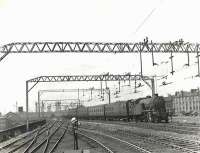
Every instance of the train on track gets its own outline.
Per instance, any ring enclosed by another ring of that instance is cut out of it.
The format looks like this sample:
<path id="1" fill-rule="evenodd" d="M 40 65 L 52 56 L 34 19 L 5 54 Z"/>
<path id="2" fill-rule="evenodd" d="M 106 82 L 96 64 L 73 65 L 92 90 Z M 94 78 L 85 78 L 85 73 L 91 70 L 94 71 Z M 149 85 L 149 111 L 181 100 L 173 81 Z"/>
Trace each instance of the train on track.
<path id="1" fill-rule="evenodd" d="M 87 107 L 82 106 L 77 108 L 69 109 L 67 113 L 67 118 L 77 117 L 81 119 L 85 119 L 94 120 L 92 119 L 99 120 L 97 119 L 106 120 L 128 120 L 126 121 L 135 120 L 136 122 L 140 121 L 149 122 L 161 122 L 163 121 L 168 122 L 169 113 L 166 110 L 165 101 L 164 97 L 156 95 L 152 97 L 148 96 L 144 98 L 141 98 L 133 100 L 133 99 L 125 101 L 120 101 L 113 103 L 109 104 L 105 104 Z"/>

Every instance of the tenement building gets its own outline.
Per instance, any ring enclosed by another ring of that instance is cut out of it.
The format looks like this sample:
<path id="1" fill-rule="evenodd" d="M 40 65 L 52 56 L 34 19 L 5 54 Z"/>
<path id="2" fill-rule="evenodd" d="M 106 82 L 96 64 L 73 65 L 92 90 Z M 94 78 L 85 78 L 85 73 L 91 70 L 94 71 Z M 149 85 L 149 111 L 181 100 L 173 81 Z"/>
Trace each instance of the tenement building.
<path id="1" fill-rule="evenodd" d="M 191 89 L 191 91 L 190 92 L 184 91 L 182 91 L 176 92 L 174 96 L 173 97 L 173 108 L 175 112 L 175 114 L 179 114 L 200 112 L 200 93 L 199 89 Z"/>

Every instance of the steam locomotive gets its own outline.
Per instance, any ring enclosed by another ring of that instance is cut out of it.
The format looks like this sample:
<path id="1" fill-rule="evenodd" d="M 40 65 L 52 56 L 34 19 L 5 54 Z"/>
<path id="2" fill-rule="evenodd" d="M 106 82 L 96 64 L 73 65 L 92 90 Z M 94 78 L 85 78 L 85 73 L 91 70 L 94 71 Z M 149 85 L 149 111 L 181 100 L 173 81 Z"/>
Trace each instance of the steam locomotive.
<path id="1" fill-rule="evenodd" d="M 128 120 L 126 121 L 135 120 L 136 122 L 140 121 L 149 122 L 161 122 L 163 121 L 168 122 L 168 113 L 166 110 L 164 97 L 156 95 L 152 97 L 148 96 L 144 98 L 141 98 L 133 100 L 133 99 L 125 101 L 120 101 L 113 103 L 109 104 L 105 104 L 87 107 L 82 106 L 80 107 L 68 110 L 67 115 L 68 118 L 77 117 L 81 119 L 88 119 L 93 120 L 91 119 L 112 120 Z"/>

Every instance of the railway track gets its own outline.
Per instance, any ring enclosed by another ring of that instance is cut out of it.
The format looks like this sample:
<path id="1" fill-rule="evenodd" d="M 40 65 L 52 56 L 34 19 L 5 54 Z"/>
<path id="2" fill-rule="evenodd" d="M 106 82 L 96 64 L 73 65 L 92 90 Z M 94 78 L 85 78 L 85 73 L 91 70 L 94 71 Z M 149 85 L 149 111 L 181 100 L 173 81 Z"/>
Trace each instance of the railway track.
<path id="1" fill-rule="evenodd" d="M 193 153 L 199 153 L 200 151 L 200 142 L 191 140 L 185 138 L 181 138 L 172 136 L 162 136 L 164 135 L 159 136 L 155 136 L 151 134 L 149 135 L 145 135 L 136 133 L 132 133 L 128 132 L 124 135 L 131 135 L 132 137 L 142 139 L 146 141 L 147 142 L 153 142 L 159 144 L 160 144 L 171 147 L 182 152 Z M 123 132 L 122 135 L 124 134 Z"/>
<path id="2" fill-rule="evenodd" d="M 43 125 L 43 126 L 32 131 L 27 134 L 27 133 L 21 135 L 16 138 L 11 139 L 13 140 L 6 141 L 1 143 L 0 147 L 0 151 L 12 145 L 13 145 L 18 142 L 21 141 L 21 140 L 33 135 L 34 133 L 38 132 L 38 131 L 43 129 L 44 127 L 48 125 L 49 124 L 47 124 Z"/>
<path id="3" fill-rule="evenodd" d="M 112 121 L 88 121 L 92 123 L 98 122 L 97 123 L 115 124 L 121 125 L 132 126 L 141 128 L 157 130 L 164 131 L 175 132 L 181 134 L 190 134 L 195 135 L 199 133 L 200 131 L 200 126 L 196 125 L 183 125 L 171 123 L 148 123 L 138 122 L 140 123 L 132 122 L 128 122 Z M 88 122 L 87 120 L 86 122 Z"/>
<path id="4" fill-rule="evenodd" d="M 174 148 L 177 150 L 180 150 L 181 152 L 194 153 L 199 153 L 200 151 L 200 142 L 191 140 L 185 138 L 181 138 L 172 136 L 155 136 L 151 135 L 147 136 L 138 134 L 132 134 L 131 132 L 131 136 L 134 137 L 138 137 L 149 142 L 153 142 L 167 146 Z"/>
<path id="5" fill-rule="evenodd" d="M 11 153 L 18 152 L 22 153 L 23 148 L 30 145 L 30 143 L 35 143 L 36 138 L 39 136 L 43 135 L 47 129 L 48 129 L 54 126 L 55 122 L 53 123 L 51 123 L 47 124 L 25 136 L 15 140 L 10 143 L 8 143 L 2 146 L 0 151 L 2 152 L 0 153 Z"/>
<path id="6" fill-rule="evenodd" d="M 95 132 L 90 130 L 84 129 L 80 128 L 82 129 L 79 129 L 78 134 L 82 136 L 86 137 L 96 142 L 102 147 L 103 147 L 106 152 L 113 153 L 121 152 L 122 150 L 120 150 L 119 146 L 119 144 L 121 148 L 121 145 L 126 146 L 127 151 L 123 150 L 125 152 L 132 152 L 134 151 L 136 153 L 152 153 L 152 152 L 139 146 L 129 142 L 125 140 L 120 139 L 116 137 L 103 133 Z M 101 137 L 105 137 L 104 138 L 104 140 L 101 139 L 102 142 L 101 142 L 96 138 L 100 136 Z M 115 145 L 114 147 L 112 143 L 115 143 Z M 110 145 L 112 144 L 112 146 L 111 147 L 107 147 L 110 146 Z M 107 140 L 109 139 L 113 141 L 111 141 Z M 93 135 L 94 136 L 89 136 L 89 135 Z M 107 144 L 108 146 L 104 145 Z M 113 149 L 110 149 L 111 148 Z"/>
<path id="7" fill-rule="evenodd" d="M 78 135 L 82 136 L 92 141 L 104 149 L 102 150 L 105 150 L 105 152 L 110 153 L 114 153 L 114 151 L 113 151 L 108 147 L 101 142 L 97 140 L 96 139 L 89 136 L 80 132 L 79 131 Z"/>
<path id="8" fill-rule="evenodd" d="M 95 128 L 88 130 L 90 128 L 84 129 L 81 128 L 82 130 L 89 131 L 94 133 L 94 131 L 99 132 L 101 132 L 109 134 L 110 136 L 114 136 L 119 138 L 117 139 L 123 138 L 130 137 L 130 139 L 133 139 L 137 141 L 144 141 L 148 144 L 149 143 L 159 144 L 163 146 L 167 146 L 168 148 L 172 148 L 177 151 L 182 152 L 192 153 L 196 153 L 200 152 L 200 141 L 191 140 L 187 138 L 165 135 L 162 134 L 158 135 L 159 134 L 154 135 L 153 133 L 145 133 L 133 131 L 127 131 L 116 129 L 118 128 L 109 130 L 108 129 L 100 130 L 102 129 L 98 130 L 99 129 L 94 130 Z"/>
<path id="9" fill-rule="evenodd" d="M 164 143 L 162 144 L 168 145 L 175 148 L 182 150 L 185 152 L 194 153 L 199 153 L 200 151 L 200 142 L 190 140 L 182 138 L 175 137 L 169 136 L 165 137 L 167 136 L 163 137 L 164 138 L 160 137 L 155 137 L 159 143 Z"/>
<path id="10" fill-rule="evenodd" d="M 200 151 L 200 141 L 195 141 L 184 138 L 166 135 L 154 135 L 151 133 L 148 135 L 147 133 L 143 134 L 138 132 L 130 131 L 125 131 L 117 129 L 117 128 L 112 131 L 107 130 L 109 129 L 102 130 L 101 128 L 96 130 L 88 128 L 79 128 L 78 135 L 85 138 L 91 142 L 99 146 L 98 148 L 102 148 L 106 152 L 110 153 L 125 152 L 146 153 L 159 152 L 152 149 L 159 145 L 161 149 L 164 146 L 171 149 L 177 151 L 170 151 L 175 152 L 199 153 Z M 0 152 L 3 153 L 52 153 L 56 151 L 56 149 L 61 142 L 63 138 L 68 131 L 69 134 L 70 129 L 67 123 L 64 123 L 60 121 L 56 121 L 56 122 L 46 125 L 21 138 L 22 139 L 17 139 L 9 144 L 2 146 Z M 154 147 L 150 146 L 154 143 Z"/>
<path id="11" fill-rule="evenodd" d="M 80 136 L 85 138 L 93 143 L 94 143 L 103 149 L 104 152 L 109 153 L 116 153 L 114 151 L 110 149 L 107 145 L 104 144 L 100 141 L 90 136 L 89 135 L 84 133 L 79 130 L 76 131 L 79 133 L 76 133 Z M 68 129 L 70 130 L 67 132 L 71 135 L 73 135 L 73 133 L 72 126 L 69 126 Z"/>
<path id="12" fill-rule="evenodd" d="M 58 121 L 60 122 L 54 122 L 54 123 L 47 126 L 47 125 L 42 127 L 33 133 L 33 134 L 19 140 L 14 143 L 14 142 L 11 144 L 7 144 L 0 152 L 3 153 L 51 153 L 59 151 L 57 149 L 58 146 L 62 141 L 65 135 L 68 130 L 68 125 L 69 124 Z M 86 135 L 82 133 L 79 134 L 79 135 L 86 138 L 99 146 L 106 152 L 111 153 L 115 153 L 105 145 L 99 141 Z"/>
<path id="13" fill-rule="evenodd" d="M 128 123 L 128 125 L 132 125 L 133 126 L 145 128 L 150 129 L 164 131 L 174 132 L 182 134 L 194 134 L 194 135 L 198 133 L 200 131 L 200 127 L 196 126 L 186 125 L 174 124 L 170 123 L 166 124 L 168 123 L 138 123 L 130 122 L 132 123 Z"/>
<path id="14" fill-rule="evenodd" d="M 32 138 L 33 140 L 34 135 L 36 135 L 39 131 L 43 130 L 47 125 L 48 127 L 48 124 L 45 125 L 44 125 L 41 127 L 31 132 L 29 132 L 29 133 L 22 136 L 13 140 L 14 141 L 10 141 L 3 143 L 4 144 L 0 147 L 0 151 L 3 152 L 9 152 L 8 148 L 9 149 L 12 150 L 12 148 L 14 152 L 15 148 L 17 148 L 23 144 L 25 145 L 26 144 L 31 141 Z"/>
<path id="15" fill-rule="evenodd" d="M 29 153 L 44 153 L 48 152 L 50 153 L 51 149 L 50 147 L 51 147 L 52 145 L 54 150 L 56 146 L 53 146 L 53 143 L 51 146 L 50 143 L 52 138 L 55 137 L 56 141 L 58 139 L 57 134 L 58 132 L 61 128 L 63 124 L 62 122 L 58 122 L 57 124 L 50 129 L 49 128 L 46 132 L 46 135 L 41 137 L 37 138 L 37 142 L 36 142 L 31 146 L 30 147 L 28 150 Z M 26 153 L 25 151 L 24 153 Z"/>

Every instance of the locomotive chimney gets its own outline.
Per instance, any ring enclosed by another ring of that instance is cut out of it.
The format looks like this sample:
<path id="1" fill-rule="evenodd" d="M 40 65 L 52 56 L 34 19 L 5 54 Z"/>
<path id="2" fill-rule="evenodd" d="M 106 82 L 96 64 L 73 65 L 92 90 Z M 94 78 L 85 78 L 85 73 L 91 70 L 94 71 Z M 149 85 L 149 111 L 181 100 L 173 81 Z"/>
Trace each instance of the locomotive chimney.
<path id="1" fill-rule="evenodd" d="M 158 97 L 158 94 L 154 94 L 155 97 Z"/>

